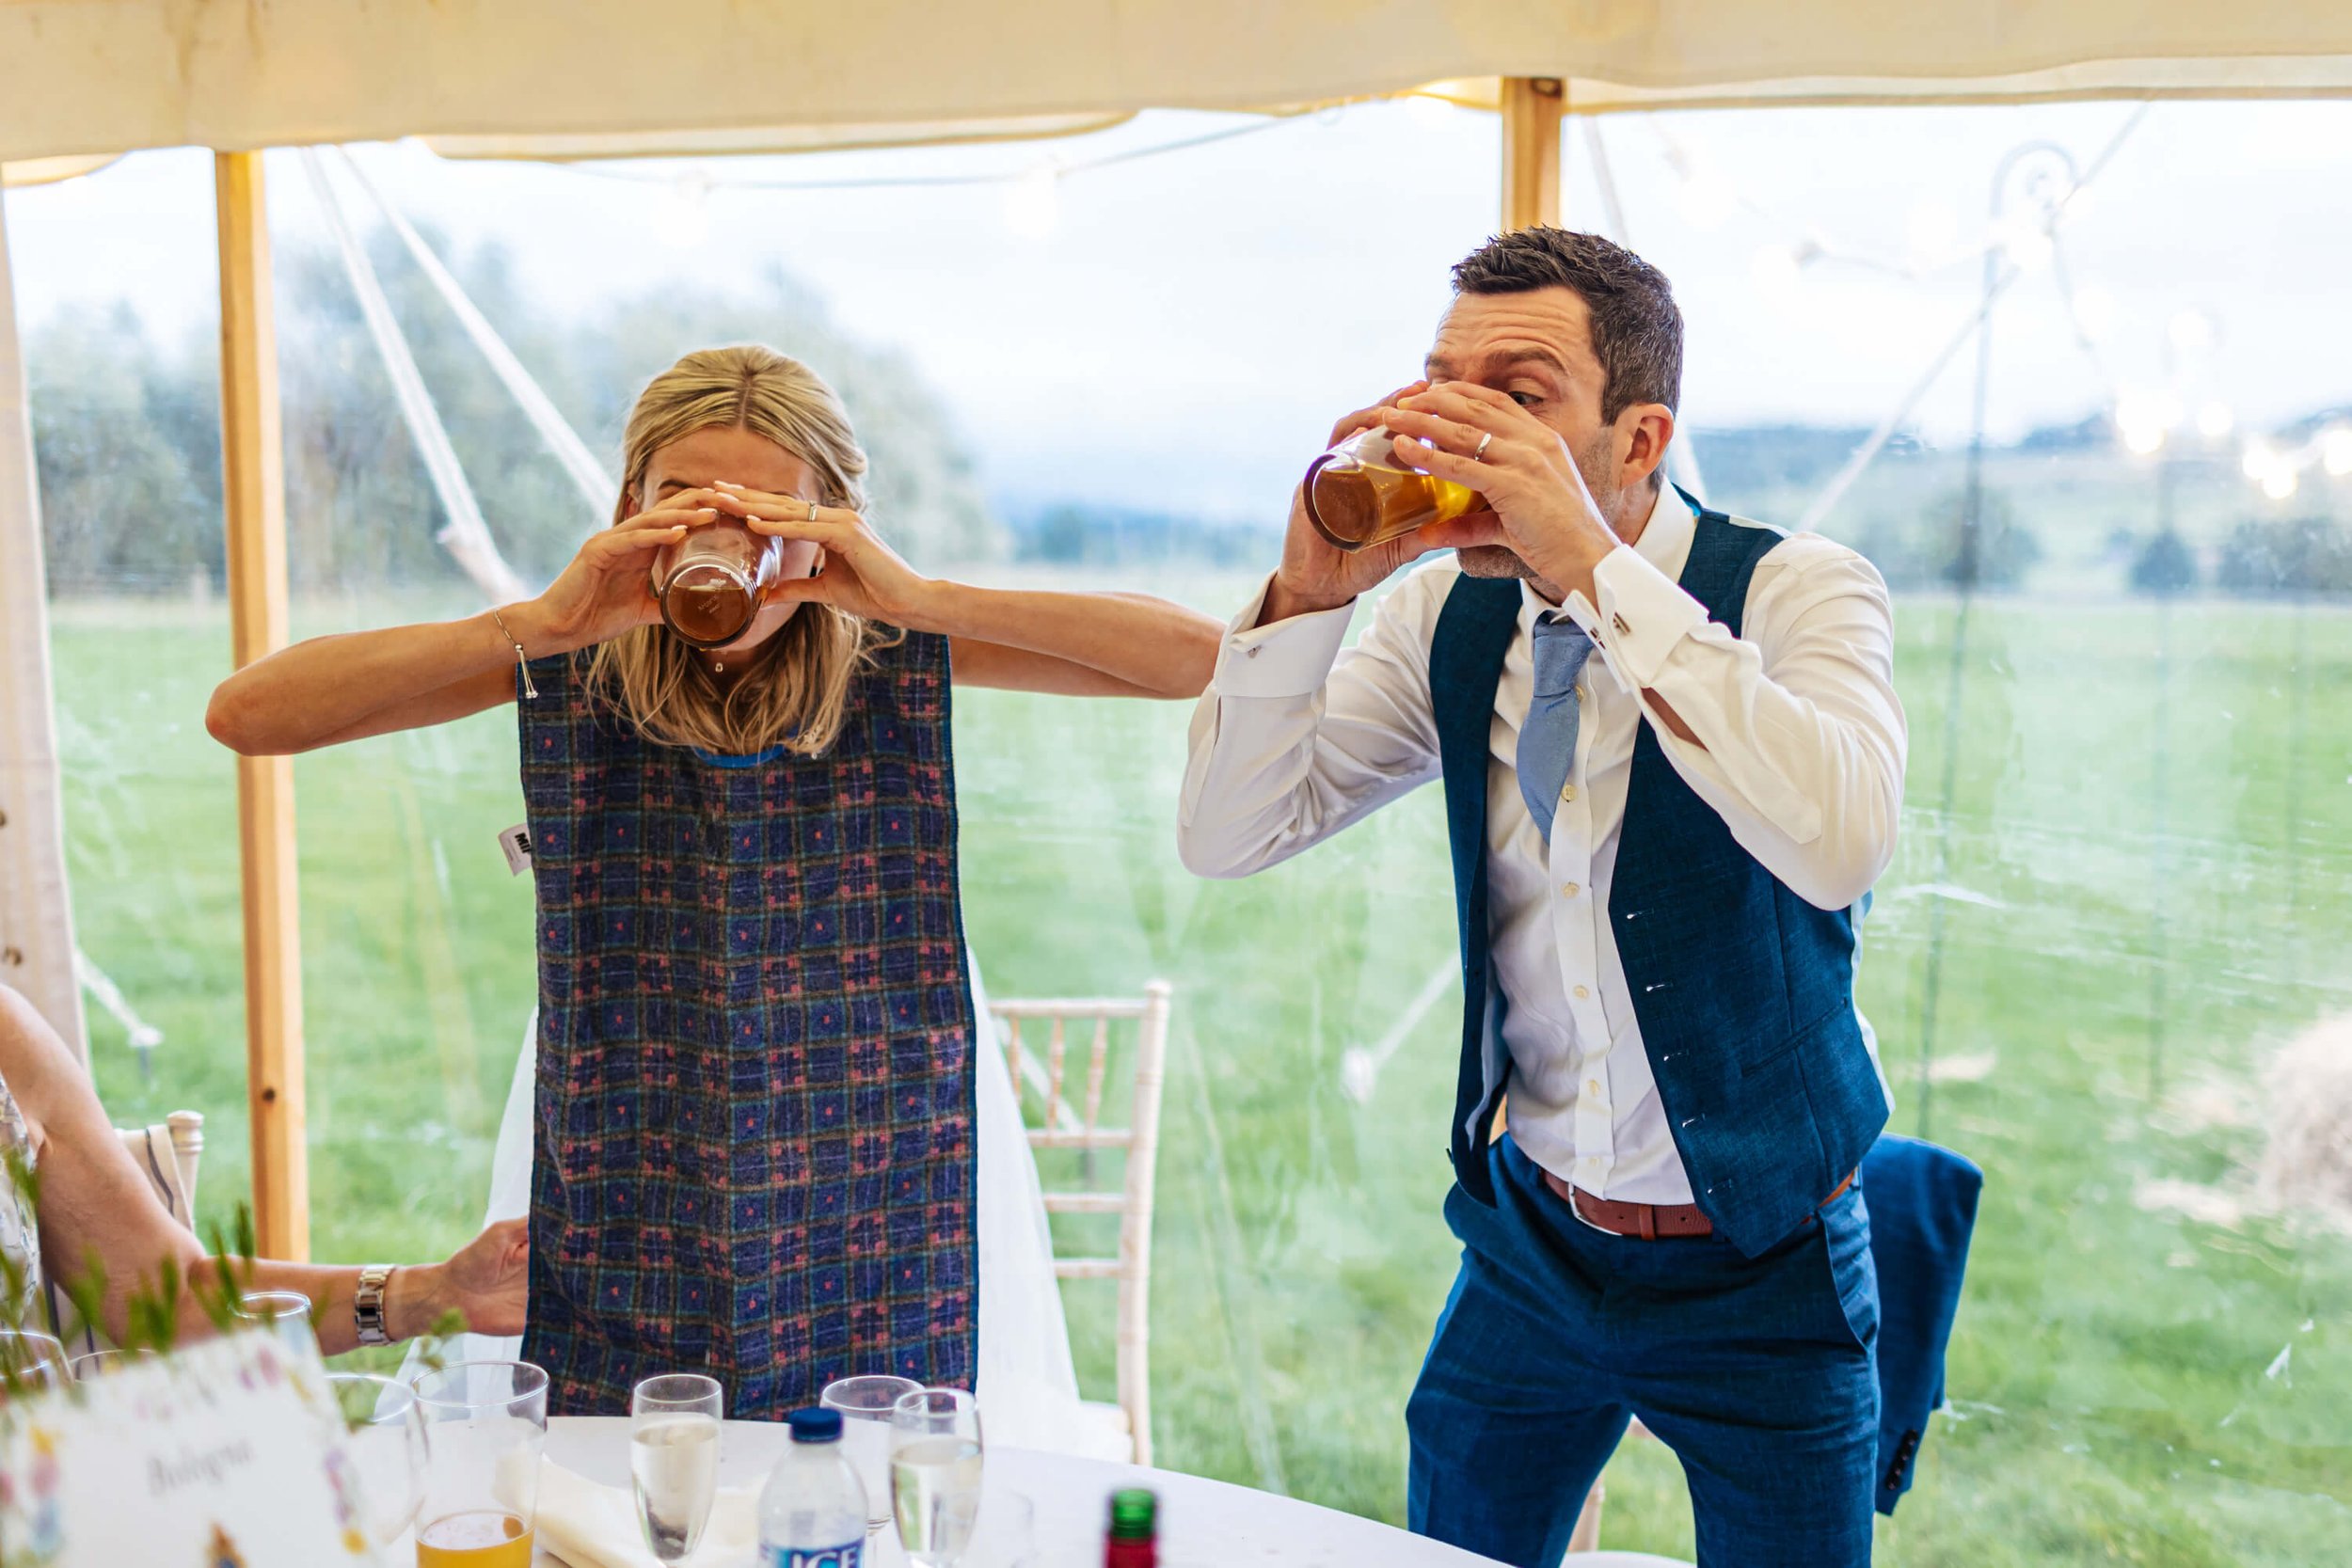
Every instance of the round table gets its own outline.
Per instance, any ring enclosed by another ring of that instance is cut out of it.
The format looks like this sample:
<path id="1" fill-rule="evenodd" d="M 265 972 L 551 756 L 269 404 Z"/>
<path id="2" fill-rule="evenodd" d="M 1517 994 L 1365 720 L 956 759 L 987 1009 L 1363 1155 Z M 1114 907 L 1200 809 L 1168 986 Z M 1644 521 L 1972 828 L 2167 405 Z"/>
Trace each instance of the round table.
<path id="1" fill-rule="evenodd" d="M 990 1449 L 986 1462 L 986 1492 L 1011 1491 L 1027 1496 L 1034 1509 L 1033 1568 L 1093 1568 L 1100 1563 L 1108 1495 L 1123 1486 L 1150 1486 L 1160 1497 L 1161 1562 L 1170 1568 L 1493 1568 L 1491 1560 L 1361 1517 L 1203 1478 L 1015 1449 Z M 629 1422 L 625 1418 L 554 1418 L 548 1423 L 547 1457 L 593 1481 L 628 1487 Z M 788 1440 L 780 1423 L 728 1421 L 724 1429 L 720 1485 L 756 1488 Z M 882 1530 L 868 1561 L 895 1568 L 906 1562 L 893 1531 Z M 539 1560 L 552 1568 L 560 1560 L 543 1552 Z"/>

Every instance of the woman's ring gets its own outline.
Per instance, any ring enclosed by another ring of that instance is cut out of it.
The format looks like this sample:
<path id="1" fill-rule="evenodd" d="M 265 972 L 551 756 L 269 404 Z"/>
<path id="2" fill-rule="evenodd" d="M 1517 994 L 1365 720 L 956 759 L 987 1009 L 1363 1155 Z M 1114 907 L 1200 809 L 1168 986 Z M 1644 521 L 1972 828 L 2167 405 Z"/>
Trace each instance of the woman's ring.
<path id="1" fill-rule="evenodd" d="M 1471 456 L 1473 462 L 1483 461 L 1488 447 L 1493 438 L 1493 433 L 1489 431 L 1483 434 Z"/>
<path id="2" fill-rule="evenodd" d="M 818 508 L 815 500 L 808 500 L 804 502 L 809 510 L 805 521 L 812 523 L 816 520 Z"/>

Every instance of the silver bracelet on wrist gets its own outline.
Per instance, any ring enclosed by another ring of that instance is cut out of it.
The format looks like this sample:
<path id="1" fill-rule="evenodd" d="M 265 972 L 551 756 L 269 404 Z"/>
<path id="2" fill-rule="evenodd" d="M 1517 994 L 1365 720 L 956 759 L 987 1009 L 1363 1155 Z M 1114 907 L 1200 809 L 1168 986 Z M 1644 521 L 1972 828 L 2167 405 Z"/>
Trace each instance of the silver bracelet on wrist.
<path id="1" fill-rule="evenodd" d="M 358 1343 L 362 1346 L 380 1346 L 393 1343 L 385 1322 L 386 1288 L 396 1265 L 371 1264 L 362 1268 L 354 1298 L 354 1311 Z"/>
<path id="2" fill-rule="evenodd" d="M 522 645 L 509 631 L 499 609 L 493 606 L 489 611 L 500 633 L 514 647 L 523 695 L 526 699 L 535 699 L 538 694 L 528 671 L 528 657 Z"/>

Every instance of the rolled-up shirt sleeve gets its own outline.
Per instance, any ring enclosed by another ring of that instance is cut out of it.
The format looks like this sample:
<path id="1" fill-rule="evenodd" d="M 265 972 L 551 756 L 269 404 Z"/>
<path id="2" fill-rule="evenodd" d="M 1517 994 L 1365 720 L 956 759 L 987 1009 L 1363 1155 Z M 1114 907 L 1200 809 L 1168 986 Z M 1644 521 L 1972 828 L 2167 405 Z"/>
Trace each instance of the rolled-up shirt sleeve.
<path id="1" fill-rule="evenodd" d="M 1353 606 L 1258 626 L 1264 590 L 1245 606 L 1227 631 L 1213 679 L 1193 715 L 1178 831 L 1180 855 L 1188 869 L 1206 877 L 1237 878 L 1286 860 L 1437 775 L 1439 764 L 1426 683 L 1429 633 L 1451 575 L 1424 569 L 1411 575 L 1375 609 L 1372 624 L 1354 648 L 1343 648 Z"/>
<path id="2" fill-rule="evenodd" d="M 1644 713 L 1677 771 L 1726 822 L 1738 841 L 1781 880 L 1818 908 L 1840 908 L 1859 898 L 1891 861 L 1903 787 L 1908 726 L 1894 686 L 1891 601 L 1881 575 L 1859 554 L 1817 536 L 1800 535 L 1779 544 L 1758 562 L 1738 639 L 1656 566 L 1628 547 L 1613 549 L 1595 572 L 1596 601 L 1573 600 L 1569 610 L 1601 641 L 1608 669 L 1628 689 L 1661 700 L 1696 737 L 1696 745 L 1675 735 L 1646 701 Z"/>

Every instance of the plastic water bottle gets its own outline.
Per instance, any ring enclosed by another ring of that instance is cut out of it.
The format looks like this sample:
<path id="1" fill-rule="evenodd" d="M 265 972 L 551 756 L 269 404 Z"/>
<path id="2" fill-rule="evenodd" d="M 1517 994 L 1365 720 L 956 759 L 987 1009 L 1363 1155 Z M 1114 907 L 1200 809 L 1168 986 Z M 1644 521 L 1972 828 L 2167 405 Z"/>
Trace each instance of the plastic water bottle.
<path id="1" fill-rule="evenodd" d="M 862 1483 L 841 1449 L 842 1421 L 838 1411 L 808 1408 L 788 1416 L 791 1447 L 772 1469 L 759 1500 L 759 1568 L 862 1568 L 866 1533 L 866 1500 Z"/>

